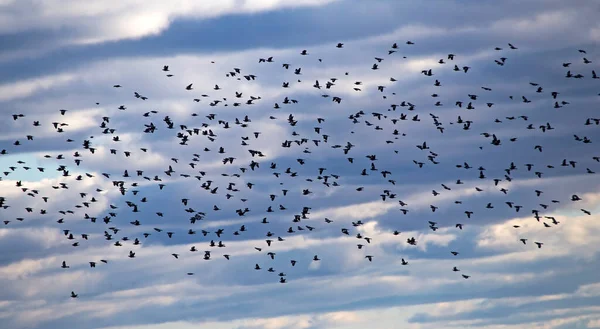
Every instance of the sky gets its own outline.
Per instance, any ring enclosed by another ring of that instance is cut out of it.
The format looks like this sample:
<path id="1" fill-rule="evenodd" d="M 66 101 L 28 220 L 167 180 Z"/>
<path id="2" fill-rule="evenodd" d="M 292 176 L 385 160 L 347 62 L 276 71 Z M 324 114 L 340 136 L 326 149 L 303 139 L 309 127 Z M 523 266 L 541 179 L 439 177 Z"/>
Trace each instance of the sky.
<path id="1" fill-rule="evenodd" d="M 600 3 L 593 0 L 418 1 L 404 0 L 290 0 L 148 1 L 0 0 L 0 152 L 0 200 L 0 328 L 159 329 L 217 328 L 254 329 L 462 328 L 517 329 L 600 328 L 600 188 L 599 131 L 600 79 L 593 79 L 592 70 L 600 72 Z M 205 215 L 193 225 L 189 218 L 199 211 Z M 293 222 L 306 206 L 310 208 L 306 218 Z M 112 182 L 124 180 L 125 196 Z M 143 131 L 151 122 L 157 127 L 153 134 Z M 210 247 L 210 241 L 225 243 L 225 248 Z M 190 135 L 186 146 L 176 134 Z M 166 127 L 165 115 L 173 122 L 173 130 Z M 226 157 L 235 157 L 233 164 L 222 164 Z M 260 164 L 254 171 L 248 168 L 252 160 Z M 211 250 L 211 260 L 203 260 L 205 250 Z M 253 157 L 248 150 L 260 151 L 264 156 Z M 85 139 L 96 152 L 82 147 Z M 566 78 L 567 71 L 583 78 Z M 242 217 L 235 210 L 249 208 Z M 493 135 L 502 142 L 492 146 Z"/>

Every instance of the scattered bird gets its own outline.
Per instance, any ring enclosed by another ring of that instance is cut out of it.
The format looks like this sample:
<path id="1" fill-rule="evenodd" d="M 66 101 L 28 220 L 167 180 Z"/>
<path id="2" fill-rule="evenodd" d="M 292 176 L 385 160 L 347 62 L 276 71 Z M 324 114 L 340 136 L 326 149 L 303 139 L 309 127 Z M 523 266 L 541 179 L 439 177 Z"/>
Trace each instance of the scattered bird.
<path id="1" fill-rule="evenodd" d="M 546 159 L 555 147 L 545 139 L 561 122 L 529 114 L 531 102 L 564 112 L 570 105 L 569 98 L 539 82 L 524 83 L 522 93 L 508 96 L 492 84 L 475 86 L 460 98 L 447 100 L 445 90 L 454 84 L 450 72 L 466 79 L 479 68 L 476 63 L 459 63 L 462 57 L 452 54 L 424 66 L 418 74 L 435 92 L 420 101 L 403 99 L 397 91 L 393 60 L 404 48 L 419 49 L 419 42 L 395 42 L 361 65 L 385 78 L 374 85 L 348 71 L 332 77 L 323 76 L 327 59 L 305 49 L 293 56 L 306 58 L 271 67 L 285 78 L 276 82 L 287 93 L 275 96 L 258 95 L 253 87 L 265 77 L 253 68 L 225 68 L 224 77 L 236 82 L 211 81 L 208 88 L 189 83 L 185 88 L 192 113 L 170 113 L 168 109 L 149 108 L 134 112 L 143 104 L 152 104 L 152 95 L 130 89 L 129 101 L 114 105 L 114 112 L 97 119 L 97 126 L 89 129 L 94 136 L 71 134 L 74 110 L 59 109 L 60 116 L 48 121 L 20 113 L 8 114 L 5 121 L 14 125 L 19 137 L 1 146 L 0 156 L 25 152 L 39 141 L 34 129 L 49 129 L 53 137 L 68 135 L 68 149 L 44 156 L 45 164 L 10 163 L 3 171 L 3 184 L 13 177 L 9 186 L 25 200 L 43 200 L 39 202 L 14 202 L 15 198 L 0 197 L 0 211 L 19 205 L 19 214 L 2 221 L 9 229 L 39 217 L 52 218 L 51 224 L 61 228 L 69 248 L 91 246 L 92 239 L 108 245 L 130 262 L 141 261 L 148 252 L 138 246 L 163 241 L 189 242 L 194 246 L 165 246 L 172 251 L 156 256 L 156 263 L 171 255 L 186 275 L 193 276 L 193 257 L 213 262 L 238 259 L 227 242 L 234 240 L 259 258 L 254 274 L 274 281 L 267 272 L 275 272 L 278 258 L 284 258 L 294 273 L 312 260 L 310 256 L 296 259 L 273 252 L 297 237 L 333 230 L 343 239 L 357 239 L 357 253 L 373 266 L 393 260 L 369 252 L 380 236 L 363 229 L 370 221 L 320 217 L 314 222 L 318 201 L 339 191 L 387 204 L 398 214 L 414 219 L 383 232 L 395 238 L 417 227 L 436 235 L 449 229 L 469 230 L 472 223 L 485 220 L 485 213 L 504 210 L 521 214 L 531 211 L 531 224 L 552 228 L 561 223 L 550 214 L 561 201 L 585 203 L 574 193 L 551 199 L 540 185 L 527 190 L 527 196 L 513 195 L 512 183 L 523 179 L 542 180 L 560 170 L 595 175 L 600 156 L 584 159 Z M 430 199 L 423 207 L 398 200 L 402 192 L 396 185 L 419 174 L 449 173 L 444 183 L 427 193 Z M 482 154 L 479 158 L 461 159 L 457 165 L 442 157 L 447 145 L 425 133 L 427 140 L 415 138 L 408 125 L 417 130 L 447 135 L 465 134 Z M 592 54 L 580 49 L 581 61 L 555 63 L 559 69 L 568 71 L 558 79 L 599 79 L 594 69 L 589 77 L 582 67 L 595 62 Z M 49 172 L 56 168 L 60 178 L 43 190 L 16 175 L 29 171 Z M 469 204 L 458 200 L 447 204 L 443 202 L 468 184 L 467 180 L 483 184 L 468 190 L 485 198 Z M 519 48 L 508 42 L 508 46 L 494 47 L 494 54 L 502 54 L 492 63 L 498 71 L 512 64 L 511 54 Z M 307 97 L 313 96 L 323 110 L 313 117 L 302 111 L 306 97 L 295 97 L 294 88 L 304 84 Z M 136 148 L 137 139 L 124 131 L 123 126 L 148 134 L 154 134 L 161 143 Z M 574 129 L 565 147 L 590 147 L 594 136 Z M 275 112 L 267 119 L 291 130 L 275 134 L 254 109 L 265 104 Z M 497 151 L 513 156 L 514 147 L 526 147 L 533 160 L 527 163 L 517 156 L 484 162 Z M 145 157 L 164 142 L 175 157 L 156 163 Z M 359 104 L 346 93 L 374 95 L 368 111 L 354 108 Z M 53 208 L 54 195 L 68 191 L 76 196 L 55 212 Z M 495 110 L 503 99 L 515 102 L 516 111 L 500 116 Z M 520 237 L 511 241 L 521 248 L 542 248 L 543 242 L 526 243 L 534 237 Z M 106 173 L 84 172 L 84 167 L 93 161 L 106 161 Z M 534 144 L 523 144 L 514 129 L 528 130 L 536 135 Z M 422 112 L 431 107 L 459 110 L 456 120 L 433 110 L 429 114 Z M 248 219 L 241 224 L 224 223 L 213 218 L 222 214 Z M 441 220 L 420 221 L 411 210 L 421 208 Z M 445 212 L 466 215 L 466 224 L 444 221 Z M 112 266 L 107 259 L 81 261 L 92 268 Z M 419 247 L 417 236 L 398 239 L 409 248 Z M 272 157 L 278 148 L 289 152 L 291 162 Z M 78 268 L 78 258 L 61 262 L 61 269 Z M 581 125 L 600 126 L 599 117 L 582 118 Z M 264 237 L 261 245 L 243 246 L 255 234 Z M 84 218 L 90 231 L 81 231 L 72 218 Z M 351 51 L 351 44 L 337 43 L 335 53 Z M 275 57 L 266 54 L 257 62 L 269 67 Z M 475 114 L 487 111 L 499 117 L 488 121 Z M 121 197 L 117 202 L 106 198 L 105 187 Z M 108 206 L 99 212 L 86 210 L 106 200 Z M 133 87 L 112 84 L 115 95 Z M 190 182 L 190 187 L 175 192 L 179 180 Z M 313 256 L 312 262 L 327 263 L 332 258 Z M 466 279 L 471 278 L 454 265 L 452 269 Z M 169 194 L 182 196 L 169 205 Z M 461 254 L 453 249 L 447 257 L 454 259 Z M 280 272 L 279 283 L 287 283 L 288 277 Z M 267 186 L 263 177 L 272 177 L 274 184 Z M 396 169 L 408 164 L 414 172 Z M 412 261 L 410 269 L 418 272 L 419 265 Z M 163 65 L 162 72 L 172 72 L 169 65 Z M 402 257 L 399 264 L 406 266 L 410 263 Z M 580 208 L 585 215 L 592 215 L 590 211 Z M 523 227 L 510 223 L 515 230 Z M 335 159 L 324 165 L 324 159 Z"/>

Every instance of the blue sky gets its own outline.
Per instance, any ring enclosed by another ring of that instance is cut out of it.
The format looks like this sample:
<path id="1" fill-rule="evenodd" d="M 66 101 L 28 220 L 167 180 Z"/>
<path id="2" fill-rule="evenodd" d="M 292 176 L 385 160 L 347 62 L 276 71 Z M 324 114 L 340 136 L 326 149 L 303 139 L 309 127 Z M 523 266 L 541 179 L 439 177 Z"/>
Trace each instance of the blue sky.
<path id="1" fill-rule="evenodd" d="M 346 0 L 96 1 L 48 0 L 35 2 L 0 0 L 0 149 L 9 153 L 0 156 L 0 193 L 9 207 L 0 210 L 0 248 L 0 328 L 163 329 L 214 328 L 257 329 L 457 328 L 518 329 L 600 328 L 600 254 L 600 209 L 598 149 L 600 79 L 592 79 L 592 69 L 600 73 L 600 26 L 597 22 L 598 2 L 590 0 L 424 1 Z M 213 143 L 201 134 L 191 136 L 187 146 L 178 145 L 179 127 L 210 129 L 218 136 Z M 253 81 L 225 76 L 235 68 L 258 77 Z M 192 226 L 186 207 L 207 215 Z M 291 222 L 304 206 L 311 208 L 307 219 Z M 304 138 L 309 142 L 283 149 L 280 143 Z M 340 186 L 323 186 L 318 168 L 326 168 L 323 175 Z M 111 226 L 121 229 L 110 242 L 102 236 Z M 124 237 L 141 239 L 141 246 L 125 240 L 119 248 L 112 243 Z M 494 147 L 482 133 L 495 134 L 503 143 Z M 267 231 L 285 239 L 266 246 Z M 314 89 L 315 79 L 322 85 L 337 77 L 331 89 Z M 218 191 L 213 195 L 200 186 L 210 179 Z M 164 187 L 136 175 L 137 169 L 150 179 L 159 176 Z M 151 121 L 159 128 L 151 135 L 142 132 Z M 233 123 L 247 115 L 251 120 L 246 128 Z M 88 139 L 97 150 L 93 155 L 81 145 Z M 125 180 L 125 197 L 112 185 Z M 114 134 L 102 134 L 103 116 Z M 175 124 L 171 131 L 162 120 L 167 114 Z M 467 73 L 452 71 L 454 65 L 471 67 Z M 445 132 L 437 130 L 431 115 L 437 116 Z M 51 122 L 68 123 L 59 134 Z M 111 212 L 116 215 L 107 226 L 101 220 Z M 253 159 L 261 164 L 254 172 L 247 167 Z M 248 149 L 261 151 L 265 156 L 252 158 Z M 224 242 L 225 248 L 210 247 L 211 240 Z M 377 71 L 371 69 L 376 57 L 383 58 Z M 63 178 L 60 165 L 68 166 L 70 176 Z M 467 131 L 457 117 L 473 122 Z M 391 104 L 415 104 L 391 111 Z M 291 113 L 298 122 L 294 127 L 286 121 Z M 287 283 L 279 283 L 278 272 L 285 272 Z M 211 261 L 201 259 L 205 250 L 211 250 Z M 384 189 L 397 196 L 383 201 Z M 235 163 L 223 165 L 221 159 L 232 156 Z M 564 159 L 577 162 L 575 167 L 561 165 Z M 354 124 L 348 116 L 364 111 Z M 163 173 L 170 165 L 176 172 L 170 177 Z M 133 213 L 127 202 L 136 204 L 141 212 Z M 417 238 L 416 247 L 405 243 L 409 237 Z M 272 57 L 275 63 L 259 63 L 258 59 Z M 166 77 L 162 66 L 168 65 L 173 77 Z M 591 143 L 576 141 L 574 135 L 591 139 Z M 68 240 L 62 230 L 73 232 L 75 240 Z M 583 79 L 565 78 L 567 70 Z M 349 143 L 354 145 L 347 155 L 341 150 Z M 428 160 L 429 151 L 436 153 L 435 164 Z M 242 218 L 234 210 L 250 208 Z M 437 222 L 437 231 L 430 230 L 428 221 Z M 484 167 L 485 179 L 479 179 L 479 166 Z M 392 123 L 404 113 L 409 120 Z M 505 178 L 512 161 L 517 168 Z M 282 104 L 285 96 L 299 103 Z M 518 213 L 505 202 L 523 207 Z M 426 140 L 430 150 L 417 149 Z M 569 103 L 554 109 L 554 101 Z M 246 106 L 250 96 L 261 98 Z M 233 235 L 243 224 L 248 230 Z M 397 53 L 387 54 L 395 42 Z M 503 67 L 494 63 L 505 56 Z M 539 209 L 540 222 L 531 212 Z M 420 74 L 431 68 L 434 76 Z M 134 91 L 149 99 L 134 98 Z M 570 201 L 574 193 L 583 200 Z M 230 122 L 225 130 L 219 120 Z M 26 115 L 13 121 L 12 114 Z M 554 130 L 541 130 L 549 123 Z"/>

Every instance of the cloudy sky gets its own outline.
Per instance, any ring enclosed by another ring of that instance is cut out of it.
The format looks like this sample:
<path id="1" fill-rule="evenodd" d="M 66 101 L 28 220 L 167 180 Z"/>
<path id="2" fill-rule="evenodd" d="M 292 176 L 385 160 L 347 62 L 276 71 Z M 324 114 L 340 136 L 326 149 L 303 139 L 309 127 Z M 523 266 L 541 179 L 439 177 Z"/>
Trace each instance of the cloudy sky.
<path id="1" fill-rule="evenodd" d="M 0 198 L 0 328 L 161 329 L 215 328 L 257 329 L 460 328 L 600 328 L 600 195 L 599 128 L 600 79 L 593 79 L 592 69 L 600 72 L 600 4 L 593 0 L 448 1 L 444 0 L 264 0 L 148 1 L 0 0 Z M 189 218 L 199 211 L 206 214 L 193 225 Z M 123 181 L 127 192 L 122 196 L 114 181 Z M 292 222 L 308 206 L 307 218 Z M 225 248 L 210 247 L 210 241 L 225 243 Z M 264 157 L 252 157 L 248 150 L 261 151 Z M 260 164 L 253 172 L 248 166 L 253 160 Z M 186 145 L 180 145 L 182 135 L 190 135 Z M 233 164 L 222 164 L 226 157 L 235 157 Z M 153 122 L 155 133 L 143 132 Z M 82 146 L 87 139 L 95 152 Z M 250 209 L 241 217 L 236 209 Z M 494 134 L 501 145 L 491 145 Z"/>

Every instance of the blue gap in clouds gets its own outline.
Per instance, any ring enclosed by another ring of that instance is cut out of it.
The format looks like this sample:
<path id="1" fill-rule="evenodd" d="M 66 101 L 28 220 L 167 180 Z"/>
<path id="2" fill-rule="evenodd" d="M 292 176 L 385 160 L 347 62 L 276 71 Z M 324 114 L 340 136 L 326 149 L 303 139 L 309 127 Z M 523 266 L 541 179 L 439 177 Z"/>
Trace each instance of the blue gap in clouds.
<path id="1" fill-rule="evenodd" d="M 3 168 L 12 173 L 7 176 L 1 175 L 6 180 L 39 181 L 46 178 L 50 179 L 60 175 L 60 174 L 47 165 L 42 166 L 34 155 L 28 154 L 20 154 L 16 155 L 7 155 L 0 157 L 0 168 Z M 36 167 L 44 167 L 48 168 L 45 172 L 40 172 Z M 14 166 L 18 168 L 14 172 L 8 169 L 9 166 Z M 29 170 L 22 169 L 24 165 L 32 168 Z M 17 164 L 19 160 L 23 161 L 26 163 L 22 165 Z"/>

